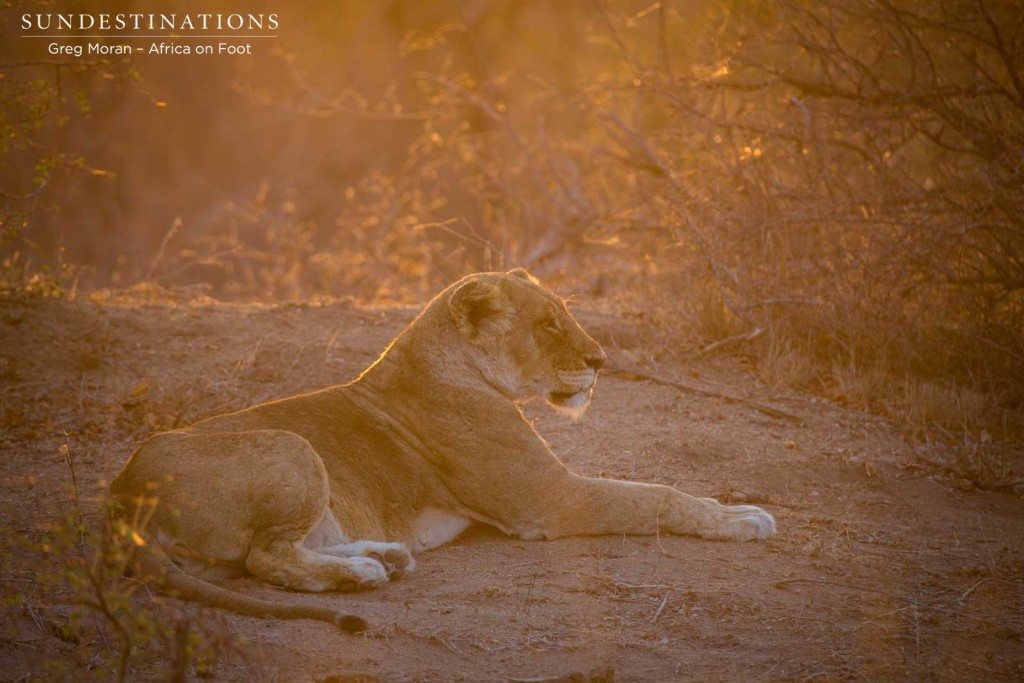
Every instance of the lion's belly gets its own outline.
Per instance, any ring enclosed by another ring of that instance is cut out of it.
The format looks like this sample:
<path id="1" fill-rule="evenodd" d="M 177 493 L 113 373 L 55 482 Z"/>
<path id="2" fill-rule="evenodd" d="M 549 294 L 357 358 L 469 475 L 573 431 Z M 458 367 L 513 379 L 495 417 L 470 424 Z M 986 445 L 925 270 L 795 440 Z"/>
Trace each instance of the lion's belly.
<path id="1" fill-rule="evenodd" d="M 441 546 L 454 539 L 466 529 L 472 522 L 470 518 L 451 512 L 427 506 L 412 523 L 410 538 L 407 544 L 414 553 L 420 552 Z"/>

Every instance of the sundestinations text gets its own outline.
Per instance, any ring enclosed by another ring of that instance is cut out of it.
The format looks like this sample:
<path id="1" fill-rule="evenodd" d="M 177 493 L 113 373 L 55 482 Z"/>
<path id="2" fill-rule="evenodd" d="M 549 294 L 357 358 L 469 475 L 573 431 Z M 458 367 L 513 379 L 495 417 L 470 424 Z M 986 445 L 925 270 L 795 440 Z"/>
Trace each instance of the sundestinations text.
<path id="1" fill-rule="evenodd" d="M 223 14 L 213 13 L 165 14 L 143 13 L 47 13 L 43 14 L 22 14 L 21 26 L 24 31 L 65 31 L 86 30 L 113 31 L 134 30 L 139 31 L 222 30 L 245 31 L 274 30 L 279 28 L 278 14 Z"/>

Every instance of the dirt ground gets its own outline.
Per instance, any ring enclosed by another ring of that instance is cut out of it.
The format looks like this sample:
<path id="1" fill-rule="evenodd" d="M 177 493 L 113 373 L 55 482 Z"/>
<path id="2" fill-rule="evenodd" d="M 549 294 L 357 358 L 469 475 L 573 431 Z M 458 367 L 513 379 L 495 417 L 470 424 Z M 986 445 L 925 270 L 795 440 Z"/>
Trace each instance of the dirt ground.
<path id="1" fill-rule="evenodd" d="M 368 636 L 352 637 L 313 621 L 270 621 L 228 614 L 224 621 L 247 643 L 217 665 L 211 677 L 221 680 L 320 681 L 541 681 L 1024 680 L 1024 502 L 1018 494 L 977 491 L 930 463 L 945 457 L 938 446 L 926 452 L 906 444 L 885 420 L 837 407 L 823 399 L 763 386 L 739 362 L 721 358 L 646 368 L 659 377 L 748 398 L 799 417 L 794 421 L 614 369 L 642 363 L 643 352 L 628 347 L 630 324 L 584 310 L 577 314 L 611 355 L 588 414 L 576 424 L 531 404 L 525 410 L 565 464 L 580 473 L 670 484 L 687 492 L 761 504 L 776 516 L 779 534 L 765 543 L 732 544 L 677 537 L 592 537 L 528 543 L 477 527 L 444 548 L 422 554 L 415 572 L 382 590 L 350 595 L 296 595 L 240 579 L 226 585 L 253 595 L 323 604 L 361 614 L 373 625 Z M 76 475 L 88 519 L 96 519 L 96 495 L 145 435 L 220 412 L 354 378 L 416 313 L 408 309 L 365 309 L 346 303 L 267 306 L 219 304 L 202 298 L 141 289 L 100 301 L 0 300 L 0 476 L 4 527 L 30 541 L 69 504 L 69 470 L 61 448 L 66 439 L 77 460 Z M 0 639 L 0 679 L 23 680 L 45 657 L 71 657 L 72 645 L 53 636 L 22 610 L 10 608 L 17 635 Z M 9 591 L 31 593 L 35 589 L 16 552 L 3 578 Z M 158 670 L 132 670 L 130 678 L 161 678 Z"/>

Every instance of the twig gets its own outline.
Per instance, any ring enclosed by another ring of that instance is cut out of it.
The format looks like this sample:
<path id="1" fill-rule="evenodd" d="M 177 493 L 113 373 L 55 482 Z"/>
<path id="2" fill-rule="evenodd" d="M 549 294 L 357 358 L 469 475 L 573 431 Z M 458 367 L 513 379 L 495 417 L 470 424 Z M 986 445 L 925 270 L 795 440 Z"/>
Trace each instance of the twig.
<path id="1" fill-rule="evenodd" d="M 493 121 L 498 124 L 504 124 L 505 120 L 503 116 L 494 106 L 478 95 L 470 91 L 464 87 L 448 79 L 428 72 L 416 72 L 412 74 L 412 78 L 418 80 L 424 80 L 442 86 L 451 92 L 458 95 L 481 110 Z"/>
<path id="2" fill-rule="evenodd" d="M 671 589 L 666 591 L 665 595 L 661 601 L 660 605 L 657 610 L 652 619 L 652 623 L 656 622 L 662 613 L 667 603 L 668 598 L 671 593 Z"/>
<path id="3" fill-rule="evenodd" d="M 99 635 L 105 652 L 108 654 L 110 653 L 110 645 L 105 630 L 97 612 L 93 610 L 92 615 L 92 619 L 94 627 Z"/>
<path id="4" fill-rule="evenodd" d="M 804 422 L 803 418 L 788 412 L 745 398 L 711 390 L 691 386 L 678 381 L 647 372 L 633 366 L 618 363 L 605 371 L 629 379 L 642 379 L 673 388 L 684 393 L 720 399 L 728 403 L 743 405 L 774 418 L 783 419 L 800 424 Z"/>
<path id="5" fill-rule="evenodd" d="M 865 586 L 823 579 L 819 579 L 795 577 L 796 578 L 784 579 L 777 582 L 773 586 L 781 589 L 793 584 L 814 584 L 846 588 L 860 591 L 877 593 L 898 600 L 912 600 L 906 596 L 891 593 L 883 590 Z"/>
<path id="6" fill-rule="evenodd" d="M 33 190 L 27 193 L 21 194 L 11 194 L 0 190 L 0 197 L 7 200 L 15 200 L 19 201 L 31 199 L 40 194 L 49 183 L 49 177 L 47 177 Z"/>
<path id="7" fill-rule="evenodd" d="M 656 513 L 655 528 L 655 535 L 657 544 L 661 555 L 673 559 L 678 559 L 678 557 L 666 551 L 662 543 L 660 535 L 660 522 L 662 503 L 660 502 Z M 632 471 L 631 473 L 630 480 L 632 477 Z"/>
<path id="8" fill-rule="evenodd" d="M 168 243 L 174 236 L 182 225 L 182 221 L 180 217 L 176 217 L 164 237 L 152 262 L 147 272 L 146 281 L 152 281 L 156 268 L 163 256 Z"/>
<path id="9" fill-rule="evenodd" d="M 78 604 L 100 613 L 112 626 L 117 634 L 121 649 L 118 657 L 117 674 L 116 680 L 121 683 L 126 679 L 131 651 L 131 638 L 125 626 L 117 618 L 111 609 L 101 585 L 92 568 L 86 565 L 86 576 L 92 589 L 95 601 L 86 599 L 78 601 Z"/>
<path id="10" fill-rule="evenodd" d="M 447 220 L 438 222 L 420 223 L 415 225 L 412 229 L 418 231 L 432 229 L 439 229 L 463 241 L 468 242 L 484 249 L 488 249 L 494 252 L 501 254 L 501 250 L 493 245 L 487 238 L 482 236 L 474 229 L 470 223 L 463 218 L 453 218 Z M 470 235 L 466 235 L 448 226 L 460 221 L 467 226 L 471 233 Z"/>
<path id="11" fill-rule="evenodd" d="M 983 577 L 976 582 L 961 595 L 958 601 L 962 606 L 964 602 L 975 590 L 985 579 Z"/>
<path id="12" fill-rule="evenodd" d="M 50 633 L 44 626 L 40 616 L 35 608 L 34 604 L 29 597 L 25 596 L 23 600 L 23 603 L 39 631 L 43 633 Z"/>
<path id="13" fill-rule="evenodd" d="M 622 588 L 633 590 L 662 589 L 673 590 L 672 586 L 661 584 L 631 584 L 606 574 L 595 574 L 587 572 L 574 572 L 575 575 L 597 579 L 603 582 L 611 581 L 613 585 Z"/>
<path id="14" fill-rule="evenodd" d="M 667 43 L 667 28 L 668 0 L 660 0 L 659 7 L 658 20 L 659 60 L 670 84 L 675 83 L 675 75 L 671 61 Z"/>
<path id="15" fill-rule="evenodd" d="M 728 337 L 707 345 L 698 351 L 697 356 L 701 357 L 718 349 L 735 344 L 751 340 L 761 335 L 764 331 L 762 327 L 757 327 L 748 332 Z"/>
<path id="16" fill-rule="evenodd" d="M 430 635 L 428 639 L 434 641 L 439 642 L 458 655 L 463 656 L 463 654 L 460 649 L 456 646 L 450 640 L 435 633 Z"/>
<path id="17" fill-rule="evenodd" d="M 77 477 L 72 453 L 70 445 L 68 432 L 64 431 L 64 442 L 62 449 L 66 463 L 70 471 L 71 479 L 73 488 L 75 509 L 77 519 L 77 523 L 80 537 L 79 542 L 80 547 L 84 548 L 85 543 L 83 518 L 83 514 L 80 503 L 79 487 L 77 481 Z"/>
<path id="18" fill-rule="evenodd" d="M 166 680 L 172 683 L 187 683 L 190 659 L 189 644 L 190 626 L 188 617 L 178 613 L 175 617 L 174 631 L 172 642 L 172 658 L 170 670 Z"/>

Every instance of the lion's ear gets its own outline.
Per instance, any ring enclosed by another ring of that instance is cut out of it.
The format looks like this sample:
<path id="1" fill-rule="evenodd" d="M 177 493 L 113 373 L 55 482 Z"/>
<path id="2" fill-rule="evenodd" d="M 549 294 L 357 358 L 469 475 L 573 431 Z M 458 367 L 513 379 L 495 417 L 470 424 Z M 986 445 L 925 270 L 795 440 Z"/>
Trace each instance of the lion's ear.
<path id="1" fill-rule="evenodd" d="M 514 310 L 511 302 L 497 285 L 473 278 L 468 280 L 455 289 L 448 301 L 450 315 L 456 326 L 467 338 L 475 340 L 491 338 L 502 334 L 511 329 L 514 315 Z"/>
<path id="2" fill-rule="evenodd" d="M 508 271 L 506 274 L 512 276 L 517 277 L 533 284 L 540 285 L 540 281 L 523 268 L 516 268 Z"/>

